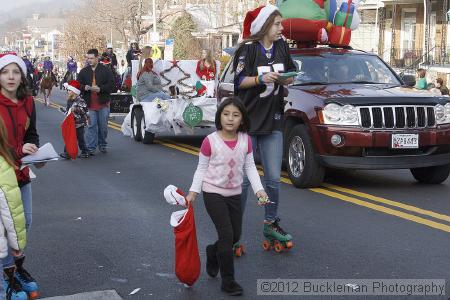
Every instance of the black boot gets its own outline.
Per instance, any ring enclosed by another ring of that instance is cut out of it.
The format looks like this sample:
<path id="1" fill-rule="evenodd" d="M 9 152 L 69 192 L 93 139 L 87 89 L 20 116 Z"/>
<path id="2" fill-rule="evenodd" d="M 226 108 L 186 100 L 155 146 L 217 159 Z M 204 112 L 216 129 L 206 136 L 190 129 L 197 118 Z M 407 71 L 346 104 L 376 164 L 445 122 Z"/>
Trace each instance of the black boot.
<path id="1" fill-rule="evenodd" d="M 216 277 L 219 271 L 219 268 L 217 256 L 217 248 L 215 244 L 211 244 L 206 247 L 206 257 L 207 255 L 206 268 L 207 274 L 211 277 Z"/>
<path id="2" fill-rule="evenodd" d="M 218 252 L 217 256 L 218 258 L 219 266 L 222 279 L 221 289 L 226 293 L 233 296 L 238 296 L 243 294 L 243 288 L 235 281 L 234 276 L 234 260 L 232 246 L 228 250 L 223 252 Z"/>

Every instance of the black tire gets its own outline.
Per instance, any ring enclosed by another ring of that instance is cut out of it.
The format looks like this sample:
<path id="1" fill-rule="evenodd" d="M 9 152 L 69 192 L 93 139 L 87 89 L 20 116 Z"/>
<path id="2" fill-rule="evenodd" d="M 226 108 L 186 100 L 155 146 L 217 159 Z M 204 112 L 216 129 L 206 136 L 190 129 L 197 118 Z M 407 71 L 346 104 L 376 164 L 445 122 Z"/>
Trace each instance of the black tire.
<path id="1" fill-rule="evenodd" d="M 143 141 L 142 139 L 143 144 L 153 144 L 155 136 L 155 134 L 151 132 L 147 131 L 145 131 Z"/>
<path id="2" fill-rule="evenodd" d="M 439 184 L 445 181 L 449 177 L 450 173 L 450 164 L 445 165 L 420 168 L 414 168 L 410 169 L 411 173 L 416 180 L 421 183 L 432 184 Z"/>
<path id="3" fill-rule="evenodd" d="M 299 124 L 292 128 L 292 129 L 289 133 L 285 151 L 286 164 L 289 176 L 294 185 L 299 188 L 309 188 L 321 186 L 325 173 L 325 167 L 320 164 L 315 155 L 314 147 L 313 147 L 312 142 L 305 125 Z M 304 159 L 301 161 L 301 154 L 303 147 Z M 301 162 L 303 162 L 303 169 L 301 169 Z"/>
<path id="4" fill-rule="evenodd" d="M 141 123 L 143 119 L 144 115 L 144 114 L 141 108 L 136 108 L 134 109 L 133 109 L 131 117 L 131 126 L 133 134 L 134 140 L 138 142 L 142 141 Z"/>

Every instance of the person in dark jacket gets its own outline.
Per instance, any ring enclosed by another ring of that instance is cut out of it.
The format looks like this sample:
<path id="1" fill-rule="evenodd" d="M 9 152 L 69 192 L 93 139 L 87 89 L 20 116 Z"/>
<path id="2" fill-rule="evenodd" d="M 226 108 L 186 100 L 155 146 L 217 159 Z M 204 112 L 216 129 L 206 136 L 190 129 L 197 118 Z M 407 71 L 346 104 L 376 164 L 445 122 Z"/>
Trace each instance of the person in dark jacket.
<path id="1" fill-rule="evenodd" d="M 130 48 L 127 53 L 126 55 L 126 59 L 128 64 L 128 67 L 131 68 L 131 61 L 134 60 L 139 60 L 139 56 L 141 53 L 141 52 L 137 43 L 135 42 L 134 42 L 130 44 Z"/>
<path id="2" fill-rule="evenodd" d="M 88 66 L 82 69 L 78 75 L 78 80 L 81 86 L 82 97 L 87 103 L 89 111 L 89 120 L 86 135 L 86 146 L 91 156 L 92 154 L 93 156 L 97 147 L 102 154 L 107 152 L 106 148 L 107 144 L 106 140 L 108 132 L 108 123 L 110 108 L 110 95 L 114 88 L 114 79 L 111 69 L 99 63 L 99 54 L 97 49 L 90 49 L 87 53 Z"/>
<path id="3" fill-rule="evenodd" d="M 0 54 L 0 116 L 3 120 L 7 129 L 8 143 L 15 160 L 15 171 L 21 194 L 25 218 L 25 226 L 28 233 L 32 222 L 32 195 L 30 175 L 30 171 L 28 167 L 22 167 L 21 159 L 27 155 L 32 154 L 38 151 L 39 143 L 39 136 L 36 129 L 36 112 L 33 99 L 31 93 L 27 87 L 26 79 L 27 69 L 23 60 L 14 53 L 7 53 L 5 54 Z M 37 292 L 38 287 L 36 282 L 23 267 L 25 256 L 15 257 L 10 250 L 7 257 L 1 260 L 4 270 L 15 268 L 16 274 L 16 278 L 19 278 L 20 284 L 26 292 Z M 13 294 L 21 294 L 25 292 L 21 290 L 15 290 Z M 38 163 L 35 167 L 42 167 Z"/>
<path id="4" fill-rule="evenodd" d="M 118 65 L 116 54 L 113 52 L 113 48 L 112 44 L 108 44 L 107 46 L 106 53 L 108 57 L 109 57 L 111 62 L 111 66 L 112 66 L 114 70 L 116 70 Z"/>

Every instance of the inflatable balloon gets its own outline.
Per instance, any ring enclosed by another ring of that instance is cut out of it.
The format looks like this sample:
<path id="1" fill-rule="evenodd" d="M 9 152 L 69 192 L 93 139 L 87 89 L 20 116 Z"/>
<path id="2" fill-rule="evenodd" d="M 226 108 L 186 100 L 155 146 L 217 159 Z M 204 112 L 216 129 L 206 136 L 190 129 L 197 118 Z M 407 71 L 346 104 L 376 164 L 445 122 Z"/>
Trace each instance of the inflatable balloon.
<path id="1" fill-rule="evenodd" d="M 360 17 L 357 11 L 359 0 L 278 0 L 277 4 L 283 19 L 282 25 L 284 26 L 283 34 L 286 38 L 297 41 L 299 43 L 327 43 L 338 46 L 345 46 L 349 45 L 351 36 L 351 30 L 358 28 L 360 21 Z"/>
<path id="2" fill-rule="evenodd" d="M 334 21 L 333 23 L 337 26 L 346 26 L 344 27 L 350 28 L 351 22 L 352 24 L 353 14 L 355 10 L 355 6 L 353 3 L 344 1 L 340 6 L 339 11 L 337 11 L 335 15 Z"/>
<path id="3" fill-rule="evenodd" d="M 325 9 L 321 8 L 319 4 L 313 0 L 283 0 L 279 6 L 280 12 L 285 19 L 295 18 L 311 20 L 327 20 Z"/>
<path id="4" fill-rule="evenodd" d="M 282 0 L 278 2 L 280 12 L 284 19 L 282 23 L 284 29 L 282 34 L 289 39 L 301 42 L 318 42 L 319 31 L 327 26 L 328 20 L 324 6 L 324 1 L 320 0 Z"/>
<path id="5" fill-rule="evenodd" d="M 355 9 L 355 14 L 354 12 L 353 17 L 350 28 L 352 31 L 357 29 L 359 26 L 361 20 L 358 12 Z"/>
<path id="6" fill-rule="evenodd" d="M 338 7 L 337 4 L 336 0 L 326 0 L 324 6 L 329 22 L 333 23 L 336 12 Z"/>

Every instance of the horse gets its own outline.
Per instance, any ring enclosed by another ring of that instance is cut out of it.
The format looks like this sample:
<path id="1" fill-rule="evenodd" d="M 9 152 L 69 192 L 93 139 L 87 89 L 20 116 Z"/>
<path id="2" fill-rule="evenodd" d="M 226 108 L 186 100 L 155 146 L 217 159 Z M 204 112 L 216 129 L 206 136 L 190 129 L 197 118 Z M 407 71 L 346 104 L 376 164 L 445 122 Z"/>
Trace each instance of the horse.
<path id="1" fill-rule="evenodd" d="M 51 95 L 52 90 L 54 83 L 55 83 L 53 79 L 52 80 L 51 72 L 45 72 L 43 75 L 43 76 L 40 83 L 40 90 L 41 92 L 44 96 L 45 105 L 48 106 L 50 103 L 49 99 Z"/>

